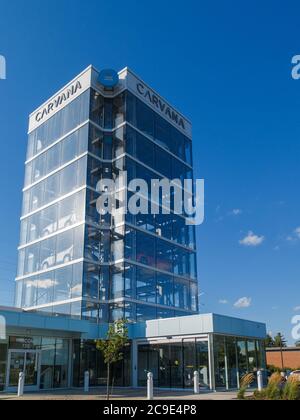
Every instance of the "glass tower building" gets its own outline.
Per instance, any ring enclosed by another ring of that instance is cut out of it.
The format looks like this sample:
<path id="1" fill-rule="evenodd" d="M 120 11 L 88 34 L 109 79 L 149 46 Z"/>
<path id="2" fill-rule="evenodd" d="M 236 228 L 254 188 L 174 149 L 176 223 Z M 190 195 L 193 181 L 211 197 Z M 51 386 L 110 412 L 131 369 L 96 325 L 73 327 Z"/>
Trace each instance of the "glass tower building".
<path id="1" fill-rule="evenodd" d="M 110 215 L 101 215 L 97 210 L 97 201 L 100 195 L 97 185 L 101 179 L 117 180 L 125 170 L 129 181 L 137 178 L 145 180 L 150 188 L 152 179 L 193 179 L 191 123 L 127 68 L 118 74 L 118 81 L 110 86 L 93 67 L 89 67 L 33 113 L 30 117 L 28 147 L 25 169 L 18 270 L 16 281 L 16 307 L 29 311 L 37 311 L 55 315 L 64 315 L 101 323 L 111 322 L 122 318 L 135 322 L 198 314 L 198 294 L 195 227 L 187 224 L 185 215 L 172 214 L 124 214 L 120 211 L 126 201 L 134 192 L 125 187 L 116 193 L 118 205 Z M 150 205 L 151 197 L 143 197 Z M 175 198 L 171 192 L 169 202 Z"/>
<path id="2" fill-rule="evenodd" d="M 107 372 L 103 354 L 97 351 L 95 340 L 106 338 L 108 323 L 121 319 L 128 320 L 129 343 L 123 350 L 123 360 L 113 365 L 114 386 L 141 387 L 146 386 L 147 372 L 152 372 L 155 387 L 192 390 L 194 373 L 198 369 L 201 388 L 208 390 L 237 388 L 244 374 L 266 368 L 264 346 L 266 328 L 265 324 L 213 314 L 198 314 L 198 295 L 195 226 L 190 224 L 188 211 L 178 211 L 175 198 L 184 191 L 188 202 L 194 204 L 193 186 L 181 181 L 193 179 L 192 144 L 192 124 L 164 99 L 127 68 L 117 74 L 112 71 L 99 72 L 90 66 L 30 115 L 28 148 L 25 169 L 15 308 L 0 308 L 0 392 L 16 392 L 20 372 L 25 374 L 24 388 L 26 392 L 84 386 L 85 371 L 90 372 L 90 386 L 104 386 L 107 380 Z M 173 180 L 173 188 L 164 189 L 154 198 L 151 190 L 167 180 Z M 113 199 L 112 211 L 104 212 L 100 202 L 105 197 Z M 133 198 L 141 211 L 133 212 L 130 205 Z M 107 181 L 116 181 L 117 189 L 110 190 Z"/>

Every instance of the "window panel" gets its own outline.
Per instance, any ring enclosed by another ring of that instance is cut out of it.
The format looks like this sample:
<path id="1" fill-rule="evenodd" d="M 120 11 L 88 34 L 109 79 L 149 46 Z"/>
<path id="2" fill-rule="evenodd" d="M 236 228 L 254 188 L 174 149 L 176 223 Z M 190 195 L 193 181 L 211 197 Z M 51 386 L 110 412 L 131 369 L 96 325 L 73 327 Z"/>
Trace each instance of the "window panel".
<path id="1" fill-rule="evenodd" d="M 164 319 L 173 318 L 175 315 L 174 311 L 171 310 L 158 308 L 157 311 L 157 319 Z"/>
<path id="2" fill-rule="evenodd" d="M 23 287 L 23 280 L 19 281 L 16 282 L 15 296 L 14 303 L 15 301 L 15 306 L 16 308 L 20 308 L 22 307 L 22 303 Z"/>
<path id="3" fill-rule="evenodd" d="M 152 167 L 150 168 L 154 167 L 155 157 L 155 145 L 149 140 L 143 136 L 137 133 L 136 134 L 136 158 L 142 162 L 146 165 Z"/>
<path id="4" fill-rule="evenodd" d="M 157 273 L 157 304 L 161 305 L 170 306 L 174 306 L 174 282 L 173 277 Z"/>
<path id="5" fill-rule="evenodd" d="M 53 301 L 54 288 L 55 282 L 55 273 L 54 271 L 52 272 L 46 273 L 38 277 L 38 290 L 37 299 L 35 305 L 42 305 L 50 303 Z"/>
<path id="6" fill-rule="evenodd" d="M 145 215 L 141 214 L 138 214 L 135 219 L 136 219 L 136 226 L 140 228 L 150 232 L 155 233 L 155 222 L 154 215 L 150 214 Z"/>
<path id="7" fill-rule="evenodd" d="M 86 164 L 87 160 L 84 156 L 83 158 L 42 181 L 41 182 L 24 193 L 23 208 L 23 215 L 26 215 L 30 211 L 34 211 L 42 207 L 64 195 L 85 184 L 86 180 Z"/>
<path id="8" fill-rule="evenodd" d="M 84 264 L 80 263 L 72 266 L 73 268 L 72 278 L 71 297 L 72 299 L 83 296 L 82 295 L 83 273 L 83 265 Z"/>
<path id="9" fill-rule="evenodd" d="M 110 305 L 110 314 L 109 318 L 111 323 L 124 319 L 124 305 L 123 303 L 121 304 L 116 304 Z"/>
<path id="10" fill-rule="evenodd" d="M 36 276 L 28 279 L 24 280 L 23 292 L 23 296 L 22 307 L 27 308 L 34 306 L 35 306 L 38 284 Z"/>
<path id="11" fill-rule="evenodd" d="M 28 242 L 32 242 L 38 239 L 39 238 L 40 228 L 40 224 L 41 222 L 38 214 L 34 214 L 36 215 L 31 216 L 29 220 L 28 221 L 28 239 L 27 237 Z"/>
<path id="12" fill-rule="evenodd" d="M 187 163 L 191 166 L 192 166 L 193 162 L 192 155 L 192 143 L 190 139 L 186 138 L 185 139 L 185 159 Z"/>
<path id="13" fill-rule="evenodd" d="M 103 127 L 104 125 L 104 100 L 103 96 L 93 90 L 92 89 L 91 96 L 91 103 L 90 116 L 91 120 L 98 124 L 99 126 Z"/>
<path id="14" fill-rule="evenodd" d="M 190 293 L 189 282 L 182 279 L 175 278 L 174 283 L 174 285 L 175 307 L 188 310 L 190 309 Z"/>
<path id="15" fill-rule="evenodd" d="M 126 120 L 133 125 L 137 124 L 136 123 L 136 97 L 133 95 L 128 91 L 126 93 Z"/>
<path id="16" fill-rule="evenodd" d="M 56 238 L 50 238 L 50 239 L 42 241 L 39 245 L 40 245 L 40 264 L 41 270 L 46 270 L 56 265 L 56 258 L 55 252 L 56 248 Z M 60 262 L 58 261 L 57 261 L 58 264 Z"/>
<path id="17" fill-rule="evenodd" d="M 141 322 L 151 320 L 155 320 L 157 317 L 156 308 L 151 306 L 141 305 L 136 305 L 136 318 L 137 322 Z"/>
<path id="18" fill-rule="evenodd" d="M 139 263 L 150 266 L 155 267 L 155 238 L 154 238 L 149 235 L 144 234 L 140 232 L 136 232 L 136 259 Z"/>
<path id="19" fill-rule="evenodd" d="M 132 259 L 131 256 L 131 251 L 133 248 L 133 244 L 131 244 L 131 241 L 130 230 L 128 230 L 128 236 L 127 234 L 126 239 L 125 241 L 124 228 L 122 227 L 120 228 L 114 229 L 112 239 L 112 261 L 116 261 L 120 260 L 124 258 Z"/>
<path id="20" fill-rule="evenodd" d="M 25 249 L 23 249 L 19 251 L 18 258 L 18 269 L 17 274 L 18 272 L 18 277 L 23 276 L 25 272 Z"/>
<path id="21" fill-rule="evenodd" d="M 58 144 L 49 149 L 46 153 L 46 160 L 47 164 L 46 169 L 46 173 L 48 174 L 55 170 L 60 166 L 61 162 L 61 147 L 62 147 L 61 143 L 58 143 Z"/>
<path id="22" fill-rule="evenodd" d="M 124 270 L 124 289 L 125 287 L 124 293 L 125 297 L 131 298 L 132 299 L 136 299 L 136 270 L 135 266 L 125 263 Z"/>
<path id="23" fill-rule="evenodd" d="M 167 242 L 161 240 L 157 240 L 156 243 L 156 267 L 161 270 L 164 271 L 172 272 L 173 270 L 173 246 Z"/>
<path id="24" fill-rule="evenodd" d="M 83 291 L 83 296 L 92 299 L 99 299 L 99 291 L 100 271 L 100 267 L 92 264 L 84 264 L 84 270 Z"/>
<path id="25" fill-rule="evenodd" d="M 126 226 L 125 237 L 125 251 L 124 255 L 125 259 L 129 259 L 134 261 L 136 258 L 136 251 L 137 253 L 136 246 L 136 234 L 135 230 L 131 229 Z M 124 234 L 123 230 L 118 229 L 120 233 Z M 119 236 L 119 237 L 122 242 L 122 236 L 123 235 Z M 119 256 L 122 255 L 120 251 Z M 120 245 L 119 243 L 120 247 L 122 247 L 121 243 Z"/>
<path id="26" fill-rule="evenodd" d="M 117 265 L 112 268 L 111 290 L 110 295 L 110 299 L 118 299 L 124 297 L 124 274 L 123 265 Z"/>
<path id="27" fill-rule="evenodd" d="M 113 99 L 113 127 L 117 127 L 122 124 L 125 120 L 125 95 L 123 92 L 122 94 Z"/>
<path id="28" fill-rule="evenodd" d="M 39 263 L 39 245 L 37 244 L 38 245 L 33 245 L 25 249 L 25 260 L 24 275 L 29 274 L 38 271 L 40 266 Z"/>
<path id="29" fill-rule="evenodd" d="M 165 215 L 161 214 L 161 210 L 160 209 L 160 214 L 155 216 L 156 230 L 156 234 L 162 237 L 170 240 L 174 239 L 172 237 L 172 233 L 174 221 L 174 217 L 176 217 L 172 214 L 168 215 Z"/>
<path id="30" fill-rule="evenodd" d="M 174 274 L 182 276 L 189 276 L 189 262 L 190 256 L 191 254 L 187 251 L 178 247 L 174 247 Z"/>
<path id="31" fill-rule="evenodd" d="M 36 209 L 50 202 L 55 200 L 60 194 L 60 190 L 59 186 L 60 182 L 60 173 L 56 173 L 56 174 L 51 176 L 45 180 L 45 181 L 38 185 L 45 188 L 44 200 L 38 204 L 35 208 Z"/>
<path id="32" fill-rule="evenodd" d="M 83 219 L 81 214 L 80 216 L 81 209 L 77 210 L 77 205 L 80 204 L 79 200 L 78 200 L 76 195 L 72 195 L 72 196 L 67 198 L 59 203 L 58 206 L 58 229 L 64 229 L 78 222 Z M 78 215 L 76 212 L 78 211 Z"/>
<path id="33" fill-rule="evenodd" d="M 83 302 L 82 309 L 82 319 L 91 321 L 96 323 L 99 318 L 99 304 L 98 304 L 91 302 Z"/>
<path id="34" fill-rule="evenodd" d="M 126 153 L 134 157 L 136 156 L 136 131 L 131 128 L 132 127 L 126 126 Z"/>
<path id="35" fill-rule="evenodd" d="M 173 153 L 177 156 L 182 159 L 184 159 L 184 155 L 185 143 L 184 135 L 179 132 L 175 127 L 171 127 L 171 131 L 172 145 L 171 149 Z"/>
<path id="36" fill-rule="evenodd" d="M 124 318 L 127 322 L 132 323 L 132 322 L 136 322 L 136 305 L 132 303 L 125 302 L 124 309 Z"/>
<path id="37" fill-rule="evenodd" d="M 57 204 L 54 205 L 49 207 L 43 210 L 35 215 L 40 221 L 40 226 L 39 237 L 42 237 L 47 236 L 56 232 L 58 224 L 57 223 Z"/>
<path id="38" fill-rule="evenodd" d="M 63 172 L 63 176 L 61 176 L 60 183 L 61 183 L 60 188 L 60 193 L 62 196 L 67 194 L 71 192 L 72 190 L 76 188 L 77 184 L 77 165 L 73 166 L 74 165 L 69 165 L 69 166 L 65 168 Z"/>
<path id="39" fill-rule="evenodd" d="M 70 161 L 76 157 L 77 156 L 78 146 L 78 132 L 76 132 L 70 136 L 62 142 L 62 152 L 61 150 L 62 156 L 62 163 L 64 164 Z"/>
<path id="40" fill-rule="evenodd" d="M 72 266 L 69 266 L 62 268 L 55 271 L 55 278 L 54 297 L 54 301 L 62 301 L 66 300 L 71 299 L 72 279 L 73 271 Z"/>
<path id="41" fill-rule="evenodd" d="M 137 128 L 145 134 L 151 137 L 155 136 L 154 135 L 154 113 L 148 106 L 144 105 L 141 101 L 137 100 L 136 105 L 136 118 Z"/>
<path id="42" fill-rule="evenodd" d="M 36 210 L 43 205 L 44 193 L 44 183 L 39 183 L 30 190 L 30 211 L 34 211 Z M 46 181 L 49 183 L 49 180 Z M 47 188 L 46 191 L 47 193 Z"/>
<path id="43" fill-rule="evenodd" d="M 156 160 L 155 165 L 155 169 L 165 177 L 171 180 L 172 178 L 172 158 L 170 154 L 160 149 L 156 148 L 156 155 L 155 153 Z"/>
<path id="44" fill-rule="evenodd" d="M 114 148 L 113 157 L 116 158 L 125 153 L 125 127 L 123 126 L 115 131 L 114 136 Z"/>
<path id="45" fill-rule="evenodd" d="M 155 272 L 144 268 L 137 267 L 136 272 L 137 270 L 136 287 L 136 296 L 137 300 L 139 300 L 151 303 L 156 303 L 156 279 Z"/>
<path id="46" fill-rule="evenodd" d="M 73 260 L 74 256 L 74 246 L 75 248 L 74 235 L 73 237 L 74 232 L 75 231 L 71 230 L 58 235 L 57 240 L 56 261 L 57 264 L 64 264 L 69 262 Z"/>
<path id="47" fill-rule="evenodd" d="M 107 266 L 103 266 L 101 267 L 100 276 L 99 288 L 100 292 L 100 301 L 108 301 L 109 299 L 109 294 L 110 274 L 110 268 Z"/>
<path id="48" fill-rule="evenodd" d="M 33 170 L 32 183 L 36 182 L 44 176 L 46 172 L 45 170 L 46 168 L 46 156 L 47 155 L 43 154 L 33 161 Z"/>
<path id="49" fill-rule="evenodd" d="M 198 310 L 198 286 L 196 283 L 192 283 L 190 284 L 191 302 L 191 310 L 197 312 Z"/>
<path id="50" fill-rule="evenodd" d="M 170 133 L 171 127 L 169 123 L 164 119 L 160 117 L 156 114 L 155 117 L 155 139 L 158 144 L 162 146 L 168 150 L 171 150 L 171 140 Z"/>
<path id="51" fill-rule="evenodd" d="M 57 140 L 88 119 L 89 113 L 89 101 L 90 91 L 88 90 L 81 95 L 60 111 L 35 130 L 29 135 L 29 143 L 27 155 L 27 159 L 29 159 L 49 146 Z"/>

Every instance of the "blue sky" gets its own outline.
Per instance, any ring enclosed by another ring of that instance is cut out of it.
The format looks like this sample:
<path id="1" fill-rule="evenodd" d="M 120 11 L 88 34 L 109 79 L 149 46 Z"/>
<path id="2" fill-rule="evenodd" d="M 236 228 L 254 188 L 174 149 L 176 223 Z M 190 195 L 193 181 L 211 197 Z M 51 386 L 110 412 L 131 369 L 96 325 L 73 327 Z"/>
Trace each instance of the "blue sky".
<path id="1" fill-rule="evenodd" d="M 202 0 L 141 2 L 133 0 L 108 2 L 103 0 L 73 1 L 2 0 L 0 12 L 0 53 L 7 59 L 7 81 L 0 80 L 0 179 L 2 196 L 0 210 L 0 302 L 8 305 L 12 299 L 19 233 L 19 220 L 26 146 L 27 116 L 36 107 L 92 62 L 98 69 L 110 67 L 117 69 L 129 66 L 193 121 L 195 169 L 197 177 L 206 179 L 206 219 L 204 225 L 198 228 L 198 251 L 199 279 L 203 294 L 201 312 L 210 311 L 267 322 L 269 331 L 283 331 L 290 341 L 291 320 L 300 304 L 300 236 L 295 230 L 300 227 L 299 168 L 300 146 L 300 82 L 291 78 L 291 58 L 300 53 L 299 30 L 299 1 L 214 1 Z"/>

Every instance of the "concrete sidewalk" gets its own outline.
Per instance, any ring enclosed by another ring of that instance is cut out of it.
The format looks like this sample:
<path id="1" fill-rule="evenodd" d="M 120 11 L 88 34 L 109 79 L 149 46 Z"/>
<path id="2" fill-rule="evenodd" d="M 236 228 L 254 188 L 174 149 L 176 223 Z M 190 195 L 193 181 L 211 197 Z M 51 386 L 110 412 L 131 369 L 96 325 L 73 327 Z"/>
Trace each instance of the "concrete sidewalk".
<path id="1" fill-rule="evenodd" d="M 93 400 L 106 400 L 106 393 L 105 389 L 102 388 L 98 389 L 93 389 L 87 394 L 84 393 L 82 389 L 77 389 L 57 391 L 33 393 L 25 394 L 22 398 L 18 398 L 16 395 L 8 394 L 0 394 L 0 400 L 6 400 L 10 401 L 19 400 Z M 233 391 L 229 392 L 206 392 L 202 391 L 198 396 L 190 392 L 159 390 L 155 390 L 155 400 L 171 400 L 182 401 L 205 400 L 215 401 L 220 400 L 237 400 L 237 392 Z M 115 389 L 111 398 L 111 400 L 131 401 L 136 400 L 141 401 L 146 399 L 146 389 Z"/>

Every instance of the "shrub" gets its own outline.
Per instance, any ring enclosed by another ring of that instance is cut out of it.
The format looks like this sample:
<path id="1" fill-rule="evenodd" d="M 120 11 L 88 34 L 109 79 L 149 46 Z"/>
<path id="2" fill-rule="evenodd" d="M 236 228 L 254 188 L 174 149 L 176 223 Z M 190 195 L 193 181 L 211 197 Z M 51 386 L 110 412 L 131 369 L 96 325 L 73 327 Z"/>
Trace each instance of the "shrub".
<path id="1" fill-rule="evenodd" d="M 267 399 L 272 400 L 280 400 L 281 398 L 281 390 L 279 386 L 275 384 L 269 384 L 266 390 L 266 395 Z"/>
<path id="2" fill-rule="evenodd" d="M 250 373 L 245 375 L 241 378 L 240 387 L 240 389 L 237 395 L 237 398 L 240 400 L 244 400 L 245 398 L 245 394 L 247 390 L 248 387 L 253 383 L 255 379 L 254 374 Z"/>
<path id="3" fill-rule="evenodd" d="M 264 390 L 260 391 L 256 390 L 253 395 L 254 399 L 257 400 L 265 400 L 267 399 L 266 390 Z"/>
<path id="4" fill-rule="evenodd" d="M 282 394 L 282 399 L 285 400 L 295 401 L 296 400 L 300 400 L 300 385 L 297 377 L 290 377 L 286 383 L 283 389 Z"/>
<path id="5" fill-rule="evenodd" d="M 253 397 L 256 400 L 300 400 L 300 383 L 298 378 L 292 376 L 285 382 L 280 373 L 274 373 L 269 380 L 269 383 L 266 389 L 260 392 L 255 390 Z"/>
<path id="6" fill-rule="evenodd" d="M 281 391 L 282 377 L 280 373 L 278 372 L 272 375 L 269 380 L 269 383 L 266 389 L 266 397 L 270 400 L 280 400 L 281 398 Z"/>

